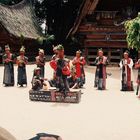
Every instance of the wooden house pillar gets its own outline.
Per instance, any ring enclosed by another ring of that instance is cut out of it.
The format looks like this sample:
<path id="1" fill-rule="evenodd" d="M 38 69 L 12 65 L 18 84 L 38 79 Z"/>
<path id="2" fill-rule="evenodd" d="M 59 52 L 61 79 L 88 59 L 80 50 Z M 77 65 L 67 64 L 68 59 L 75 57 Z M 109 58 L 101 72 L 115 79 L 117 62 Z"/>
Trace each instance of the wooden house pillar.
<path id="1" fill-rule="evenodd" d="M 89 48 L 85 47 L 85 53 L 84 53 L 87 64 L 88 65 L 89 65 L 88 56 L 88 49 Z"/>
<path id="2" fill-rule="evenodd" d="M 109 63 L 111 60 L 111 50 L 112 49 L 108 48 L 108 57 Z"/>

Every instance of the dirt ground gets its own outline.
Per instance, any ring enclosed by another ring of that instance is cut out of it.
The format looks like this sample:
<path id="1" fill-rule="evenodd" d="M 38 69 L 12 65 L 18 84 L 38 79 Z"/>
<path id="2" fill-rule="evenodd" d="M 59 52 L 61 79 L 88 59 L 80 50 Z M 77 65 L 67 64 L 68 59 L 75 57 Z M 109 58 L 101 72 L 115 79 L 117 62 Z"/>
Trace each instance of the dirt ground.
<path id="1" fill-rule="evenodd" d="M 65 140 L 140 140 L 140 100 L 136 98 L 135 92 L 120 92 L 120 72 L 118 67 L 108 68 L 108 73 L 113 74 L 110 76 L 108 76 L 107 83 L 107 91 L 100 91 L 96 90 L 93 86 L 94 75 L 95 71 L 95 67 L 86 66 L 86 83 L 82 91 L 83 93 L 80 104 L 66 104 L 54 103 L 32 102 L 30 101 L 28 92 L 31 87 L 31 81 L 33 70 L 35 67 L 35 65 L 28 65 L 27 68 L 28 83 L 28 87 L 24 88 L 20 88 L 15 85 L 14 87 L 6 87 L 8 88 L 2 86 L 3 72 L 3 66 L 0 67 L 0 126 L 5 128 L 9 131 L 19 140 L 26 140 L 32 137 L 37 133 L 42 132 L 57 134 L 61 136 Z M 46 67 L 46 77 L 51 78 L 53 72 L 47 62 Z M 135 84 L 137 72 L 134 71 L 134 82 Z M 15 80 L 17 76 L 17 68 L 15 65 Z M 136 89 L 136 83 L 135 86 Z"/>

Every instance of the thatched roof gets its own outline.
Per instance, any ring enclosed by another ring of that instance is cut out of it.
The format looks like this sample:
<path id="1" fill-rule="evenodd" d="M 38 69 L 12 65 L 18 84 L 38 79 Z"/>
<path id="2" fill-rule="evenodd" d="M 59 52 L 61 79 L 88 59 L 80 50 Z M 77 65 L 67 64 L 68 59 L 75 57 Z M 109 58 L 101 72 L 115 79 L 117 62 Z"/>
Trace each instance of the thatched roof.
<path id="1" fill-rule="evenodd" d="M 15 37 L 19 37 L 23 36 L 25 38 L 32 39 L 36 39 L 42 36 L 41 29 L 37 23 L 36 19 L 34 15 L 34 13 L 31 7 L 31 5 L 28 0 L 28 3 L 27 0 L 24 0 L 18 4 L 12 6 L 8 6 L 0 4 L 0 23 L 6 30 L 9 34 L 15 36 Z"/>

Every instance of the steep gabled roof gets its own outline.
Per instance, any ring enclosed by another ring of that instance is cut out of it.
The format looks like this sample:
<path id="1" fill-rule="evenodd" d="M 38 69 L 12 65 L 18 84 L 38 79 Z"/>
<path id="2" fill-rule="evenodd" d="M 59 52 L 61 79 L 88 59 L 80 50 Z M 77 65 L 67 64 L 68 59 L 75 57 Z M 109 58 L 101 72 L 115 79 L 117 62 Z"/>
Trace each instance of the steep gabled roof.
<path id="1" fill-rule="evenodd" d="M 34 13 L 31 7 L 31 5 L 27 0 L 23 0 L 18 4 L 11 6 L 4 5 L 0 4 L 0 24 L 6 29 L 8 33 L 16 37 L 19 37 L 24 36 L 24 38 L 32 39 L 36 39 L 44 35 L 41 33 L 41 29 L 37 23 L 36 19 L 35 18 Z"/>
<path id="2" fill-rule="evenodd" d="M 80 7 L 79 11 L 79 15 L 77 17 L 73 26 L 69 32 L 67 36 L 68 38 L 71 34 L 72 36 L 75 32 L 76 34 L 76 30 L 77 31 L 80 24 L 82 20 L 87 14 L 92 14 L 90 13 L 94 12 L 95 9 L 99 1 L 100 0 L 83 0 L 83 2 Z"/>

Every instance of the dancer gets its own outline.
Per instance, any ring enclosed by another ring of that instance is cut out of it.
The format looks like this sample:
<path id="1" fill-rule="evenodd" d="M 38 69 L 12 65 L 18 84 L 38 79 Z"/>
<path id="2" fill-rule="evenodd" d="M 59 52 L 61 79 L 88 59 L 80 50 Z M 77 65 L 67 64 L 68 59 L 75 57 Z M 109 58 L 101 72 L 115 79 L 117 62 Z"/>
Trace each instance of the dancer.
<path id="1" fill-rule="evenodd" d="M 25 49 L 23 45 L 20 50 L 20 54 L 17 58 L 17 61 L 16 62 L 18 66 L 18 72 L 17 85 L 20 85 L 22 88 L 24 84 L 25 85 L 27 86 L 27 79 L 26 70 L 26 66 L 28 62 L 28 59 L 25 55 Z"/>
<path id="2" fill-rule="evenodd" d="M 81 82 L 80 87 L 82 87 L 85 83 L 85 75 L 84 66 L 86 63 L 86 62 L 84 58 L 84 57 L 81 56 L 81 52 L 82 53 L 80 50 L 76 52 L 76 56 L 73 60 L 72 63 L 75 67 L 76 71 L 76 75 L 79 80 L 80 84 Z"/>
<path id="3" fill-rule="evenodd" d="M 9 86 L 14 86 L 14 68 L 15 56 L 10 52 L 10 48 L 9 45 L 6 45 L 5 48 L 5 53 L 3 57 L 4 69 L 4 71 L 3 84 L 6 86 L 4 87 Z"/>
<path id="4" fill-rule="evenodd" d="M 106 66 L 108 63 L 107 57 L 103 55 L 103 51 L 104 50 L 100 49 L 98 51 L 98 56 L 95 61 L 95 64 L 97 68 L 96 67 L 95 79 L 94 83 L 94 87 L 97 87 L 99 91 L 100 90 L 105 90 L 106 88 L 106 81 L 107 75 L 106 70 Z"/>
<path id="5" fill-rule="evenodd" d="M 133 61 L 129 56 L 129 52 L 127 51 L 125 51 L 123 55 L 124 58 L 121 60 L 119 66 L 120 64 L 121 72 L 121 85 L 122 83 L 121 91 L 132 91 L 135 89 L 133 87 L 132 74 Z"/>
<path id="6" fill-rule="evenodd" d="M 135 68 L 138 69 L 137 84 L 137 87 L 136 96 L 137 94 L 139 99 L 140 97 L 139 89 L 140 83 L 140 58 L 135 64 Z"/>
<path id="7" fill-rule="evenodd" d="M 43 49 L 39 49 L 39 54 L 36 58 L 36 62 L 37 68 L 38 66 L 41 70 L 41 77 L 44 78 L 45 66 L 45 59 L 46 59 L 44 54 L 44 50 Z"/>
<path id="8" fill-rule="evenodd" d="M 50 62 L 52 67 L 56 72 L 56 76 L 57 80 L 56 79 L 57 85 L 56 87 L 60 90 L 58 91 L 62 92 L 64 95 L 65 97 L 66 95 L 69 90 L 69 86 L 68 82 L 67 77 L 68 76 L 70 75 L 69 60 L 65 58 L 64 53 L 64 47 L 62 45 L 58 45 L 57 49 L 58 53 L 58 56 L 56 60 L 54 61 L 52 61 Z"/>

